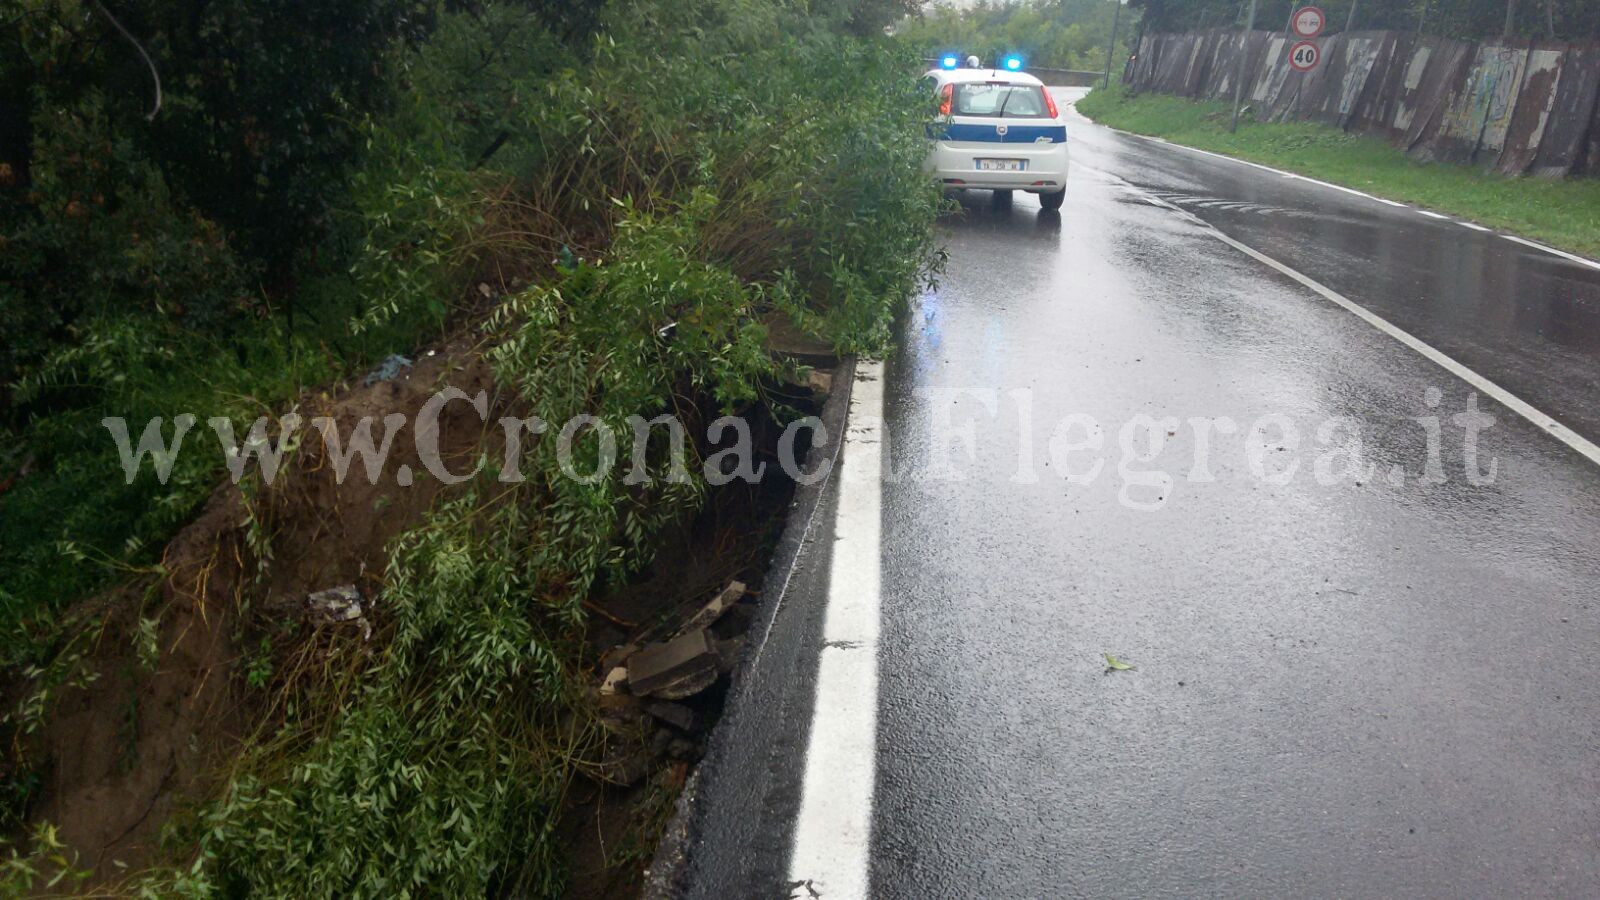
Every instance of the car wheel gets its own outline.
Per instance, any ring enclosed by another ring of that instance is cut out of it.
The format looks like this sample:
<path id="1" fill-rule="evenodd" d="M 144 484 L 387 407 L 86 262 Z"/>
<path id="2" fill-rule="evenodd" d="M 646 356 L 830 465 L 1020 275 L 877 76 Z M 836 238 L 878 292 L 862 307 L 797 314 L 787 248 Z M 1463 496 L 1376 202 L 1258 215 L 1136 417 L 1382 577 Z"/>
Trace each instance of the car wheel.
<path id="1" fill-rule="evenodd" d="M 1046 210 L 1059 210 L 1063 205 L 1065 197 L 1065 189 L 1051 193 L 1043 193 L 1039 194 L 1041 207 Z"/>
<path id="2" fill-rule="evenodd" d="M 992 201 L 995 206 L 1007 206 L 1011 205 L 1013 198 L 1013 190 L 994 190 L 992 193 Z"/>

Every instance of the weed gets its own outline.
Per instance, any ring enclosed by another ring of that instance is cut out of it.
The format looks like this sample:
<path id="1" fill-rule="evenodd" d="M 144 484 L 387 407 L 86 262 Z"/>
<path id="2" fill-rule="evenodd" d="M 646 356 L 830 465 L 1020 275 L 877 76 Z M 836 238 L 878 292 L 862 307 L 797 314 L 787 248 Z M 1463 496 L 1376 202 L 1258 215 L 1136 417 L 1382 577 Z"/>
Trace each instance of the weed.
<path id="1" fill-rule="evenodd" d="M 270 637 L 263 636 L 260 640 L 256 651 L 247 657 L 244 672 L 246 684 L 255 689 L 264 690 L 270 685 L 274 669 L 272 657 L 272 643 Z"/>

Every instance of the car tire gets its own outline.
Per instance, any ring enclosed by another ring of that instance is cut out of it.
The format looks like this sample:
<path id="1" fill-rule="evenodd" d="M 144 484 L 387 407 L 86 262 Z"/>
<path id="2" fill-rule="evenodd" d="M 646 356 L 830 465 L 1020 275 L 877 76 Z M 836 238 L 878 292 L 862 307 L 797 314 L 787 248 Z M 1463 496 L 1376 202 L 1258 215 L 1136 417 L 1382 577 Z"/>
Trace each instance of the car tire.
<path id="1" fill-rule="evenodd" d="M 992 203 L 996 206 L 1011 206 L 1013 199 L 1013 190 L 994 190 L 992 193 Z"/>
<path id="2" fill-rule="evenodd" d="M 1063 205 L 1065 197 L 1065 189 L 1059 191 L 1048 193 L 1042 193 L 1039 195 L 1041 207 L 1045 210 L 1055 211 L 1061 209 Z"/>

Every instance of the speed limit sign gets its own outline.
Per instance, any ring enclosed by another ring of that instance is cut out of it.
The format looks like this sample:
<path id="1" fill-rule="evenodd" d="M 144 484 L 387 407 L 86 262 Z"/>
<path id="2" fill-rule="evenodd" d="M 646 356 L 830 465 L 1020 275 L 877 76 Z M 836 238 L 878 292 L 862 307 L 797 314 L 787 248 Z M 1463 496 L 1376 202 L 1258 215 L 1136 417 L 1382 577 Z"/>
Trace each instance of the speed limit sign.
<path id="1" fill-rule="evenodd" d="M 1308 72 L 1316 66 L 1320 58 L 1320 51 L 1317 45 L 1310 41 L 1302 41 L 1295 44 L 1290 50 L 1289 59 L 1290 64 L 1293 69 L 1300 72 Z"/>
<path id="2" fill-rule="evenodd" d="M 1291 24 L 1294 34 L 1303 39 L 1315 38 L 1322 33 L 1326 23 L 1325 13 L 1319 8 L 1312 6 L 1307 6 L 1299 9 L 1292 15 Z"/>

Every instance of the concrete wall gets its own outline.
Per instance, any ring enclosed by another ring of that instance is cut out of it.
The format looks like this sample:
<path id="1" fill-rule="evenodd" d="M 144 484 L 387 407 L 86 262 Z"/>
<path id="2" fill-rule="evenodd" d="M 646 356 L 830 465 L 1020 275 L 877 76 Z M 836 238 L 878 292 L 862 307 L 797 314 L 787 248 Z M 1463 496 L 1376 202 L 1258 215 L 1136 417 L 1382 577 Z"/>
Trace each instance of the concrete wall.
<path id="1" fill-rule="evenodd" d="M 1145 36 L 1123 76 L 1135 88 L 1209 100 L 1231 99 L 1238 57 L 1245 56 L 1244 95 L 1260 119 L 1275 121 L 1310 120 L 1387 138 L 1415 158 L 1475 164 L 1504 174 L 1600 175 L 1600 46 L 1557 43 L 1499 42 L 1472 43 L 1395 31 L 1357 31 L 1316 39 L 1323 57 L 1311 73 L 1293 72 L 1286 59 L 1294 40 L 1279 32 L 1218 30 Z"/>

